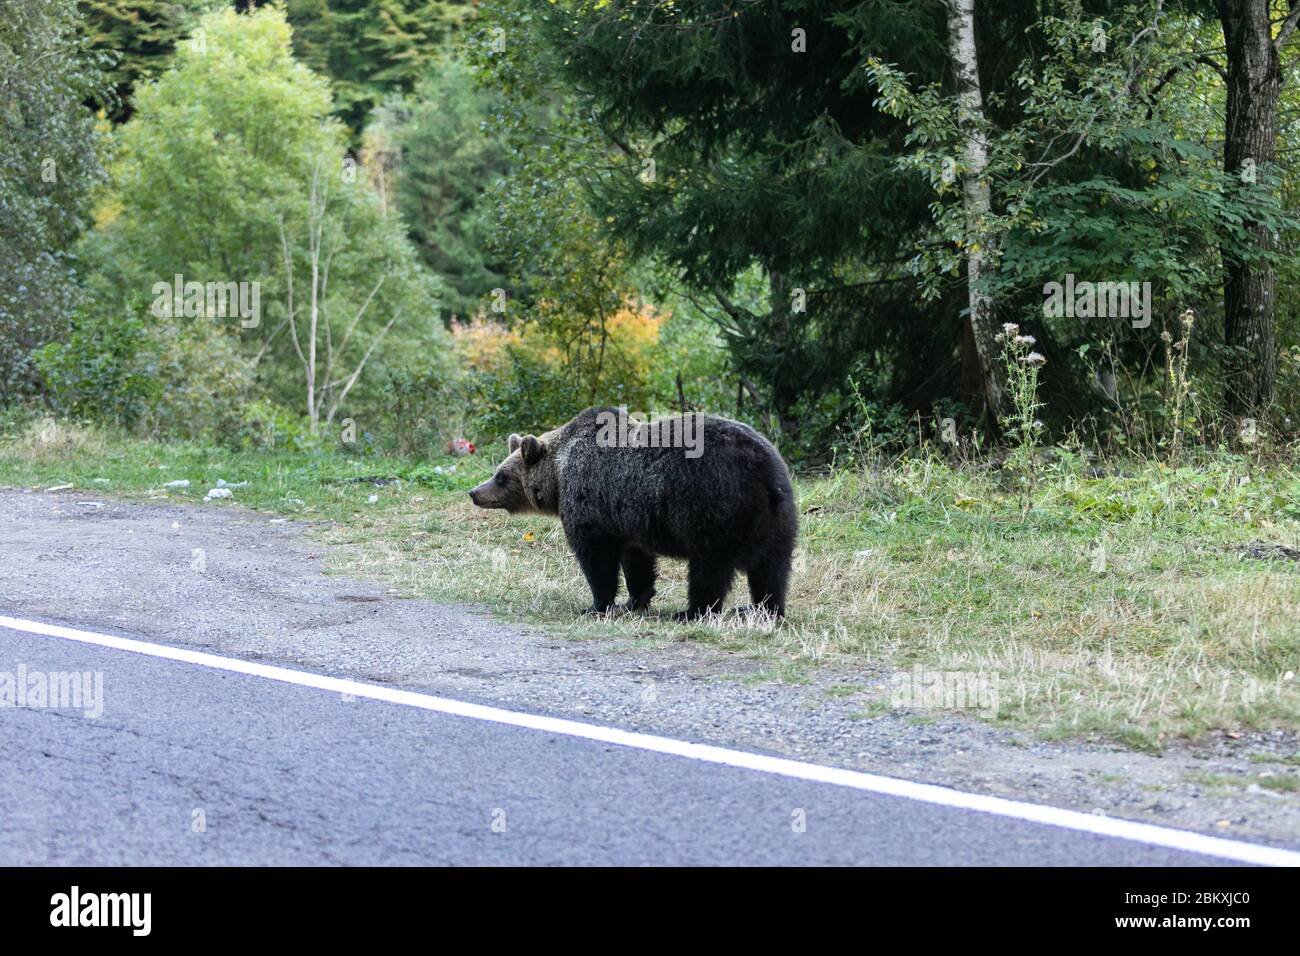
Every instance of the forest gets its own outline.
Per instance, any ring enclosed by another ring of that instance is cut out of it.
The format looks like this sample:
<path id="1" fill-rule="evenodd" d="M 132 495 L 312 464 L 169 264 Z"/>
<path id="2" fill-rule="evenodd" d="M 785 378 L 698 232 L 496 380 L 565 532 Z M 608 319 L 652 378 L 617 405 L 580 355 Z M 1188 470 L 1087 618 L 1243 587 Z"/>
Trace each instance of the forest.
<path id="1" fill-rule="evenodd" d="M 337 441 L 347 417 L 377 446 L 411 453 L 548 426 L 591 404 L 718 411 L 760 426 L 798 466 L 816 467 L 929 442 L 959 455 L 1023 440 L 1027 406 L 1035 439 L 1159 457 L 1184 446 L 1284 449 L 1300 424 L 1300 326 L 1295 289 L 1296 12 L 1279 3 L 667 3 L 399 0 L 291 0 L 284 6 L 195 0 L 7 0 L 0 57 L 4 78 L 0 401 L 164 438 L 210 438 L 236 446 Z M 212 286 L 258 292 L 257 324 L 212 299 Z M 1036 394 L 1025 395 L 1009 340 L 1033 339 Z M 183 306 L 186 281 L 207 294 Z M 157 309 L 159 283 L 175 289 Z"/>

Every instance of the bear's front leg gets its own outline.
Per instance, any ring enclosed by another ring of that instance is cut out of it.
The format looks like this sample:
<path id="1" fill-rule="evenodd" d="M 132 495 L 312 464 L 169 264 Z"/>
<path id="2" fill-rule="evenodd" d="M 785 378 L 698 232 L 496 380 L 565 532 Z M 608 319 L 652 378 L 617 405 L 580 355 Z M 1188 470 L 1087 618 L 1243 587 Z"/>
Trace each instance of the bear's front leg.
<path id="1" fill-rule="evenodd" d="M 591 607 L 583 612 L 589 614 L 604 614 L 613 608 L 617 592 L 620 563 L 620 544 L 614 539 L 601 537 L 597 538 L 583 538 L 573 543 L 575 555 L 592 592 L 593 602 Z"/>

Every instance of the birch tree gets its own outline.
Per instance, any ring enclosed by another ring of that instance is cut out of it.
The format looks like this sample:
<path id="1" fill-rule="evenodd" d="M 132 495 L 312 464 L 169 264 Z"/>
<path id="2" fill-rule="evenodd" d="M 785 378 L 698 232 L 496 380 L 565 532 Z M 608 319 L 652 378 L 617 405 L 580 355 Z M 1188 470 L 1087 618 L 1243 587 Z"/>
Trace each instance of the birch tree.
<path id="1" fill-rule="evenodd" d="M 321 164 L 315 164 L 311 175 L 306 222 L 306 257 L 310 277 L 304 303 L 295 302 L 294 256 L 283 218 L 280 222 L 280 238 L 285 270 L 286 318 L 294 351 L 301 364 L 303 374 L 305 407 L 312 433 L 318 433 L 323 418 L 325 426 L 331 424 L 344 400 L 356 384 L 372 354 L 401 316 L 397 310 L 378 332 L 372 335 L 368 344 L 349 372 L 346 356 L 371 306 L 388 277 L 387 271 L 380 271 L 365 297 L 347 319 L 340 338 L 336 339 L 333 321 L 334 305 L 329 296 L 330 269 L 344 239 L 338 223 L 330 219 L 329 178 L 322 175 Z M 305 317 L 298 311 L 306 305 Z"/>
<path id="2" fill-rule="evenodd" d="M 987 177 L 988 161 L 987 125 L 985 116 L 975 37 L 975 0 L 947 0 L 949 47 L 956 85 L 958 129 L 964 134 L 962 176 L 963 202 L 966 224 L 965 246 L 970 326 L 978 366 L 984 404 L 994 421 L 999 421 L 1007 408 L 997 351 L 993 301 L 984 287 L 987 272 L 995 266 L 988 254 L 990 242 L 987 227 L 992 211 L 991 193 Z"/>

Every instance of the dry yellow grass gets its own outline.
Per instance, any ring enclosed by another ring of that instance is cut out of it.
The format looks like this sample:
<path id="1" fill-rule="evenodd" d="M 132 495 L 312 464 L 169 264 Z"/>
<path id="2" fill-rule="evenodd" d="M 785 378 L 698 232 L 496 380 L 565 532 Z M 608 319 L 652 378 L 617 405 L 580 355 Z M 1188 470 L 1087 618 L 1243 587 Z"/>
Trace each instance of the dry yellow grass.
<path id="1" fill-rule="evenodd" d="M 30 423 L 21 431 L 4 442 L 3 452 L 7 456 L 35 465 L 49 465 L 67 462 L 80 458 L 89 459 L 102 459 L 106 454 L 108 443 L 104 435 L 99 431 L 73 423 L 57 422 L 51 418 Z"/>

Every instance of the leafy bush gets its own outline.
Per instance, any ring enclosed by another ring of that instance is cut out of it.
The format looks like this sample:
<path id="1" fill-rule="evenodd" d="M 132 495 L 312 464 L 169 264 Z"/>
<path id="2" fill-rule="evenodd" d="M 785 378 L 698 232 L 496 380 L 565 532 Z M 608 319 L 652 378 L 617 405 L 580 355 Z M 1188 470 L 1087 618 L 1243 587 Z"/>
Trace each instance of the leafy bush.
<path id="1" fill-rule="evenodd" d="M 234 446 L 242 450 L 280 450 L 307 451 L 321 449 L 327 443 L 320 434 L 313 435 L 304 415 L 294 414 L 264 399 L 259 399 L 249 404 L 241 410 L 239 426 L 232 436 Z"/>
<path id="2" fill-rule="evenodd" d="M 149 432 L 158 435 L 172 435 L 188 438 L 209 437 L 226 440 L 239 429 L 242 412 L 256 390 L 252 365 L 241 353 L 236 334 L 226 329 L 200 321 L 186 328 L 168 323 L 155 325 L 151 332 L 159 343 L 158 358 L 151 368 L 151 374 L 162 386 L 147 422 Z"/>
<path id="3" fill-rule="evenodd" d="M 127 427 L 134 426 L 147 416 L 163 388 L 153 374 L 159 350 L 142 320 L 133 310 L 121 318 L 107 319 L 92 310 L 77 316 L 69 335 L 63 340 L 50 343 L 33 353 L 33 361 L 43 381 L 49 403 L 58 414 L 72 418 L 111 421 Z"/>
<path id="4" fill-rule="evenodd" d="M 88 104 L 100 94 L 99 58 L 88 54 L 74 0 L 6 0 L 0 20 L 0 190 L 0 404 L 31 390 L 33 351 L 63 334 L 78 298 L 74 263 L 68 251 L 86 224 L 93 190 L 105 176 L 100 161 L 103 140 Z"/>
<path id="5" fill-rule="evenodd" d="M 689 302 L 670 299 L 664 308 L 666 316 L 660 324 L 658 337 L 649 355 L 646 376 L 647 387 L 658 407 L 675 407 L 679 404 L 678 377 L 682 383 L 681 393 L 687 408 L 735 416 L 738 383 L 716 325 Z"/>
<path id="6" fill-rule="evenodd" d="M 563 423 L 583 408 L 598 404 L 625 405 L 632 411 L 653 412 L 656 398 L 649 382 L 658 361 L 659 332 L 664 319 L 649 307 L 626 304 L 608 317 L 600 331 L 590 329 L 566 339 L 543 318 L 524 322 L 513 328 L 485 316 L 452 324 L 453 349 L 465 372 L 458 381 L 426 388 L 427 417 L 461 425 L 463 432 L 478 440 L 498 438 L 515 431 L 543 431 Z M 434 410 L 437 402 L 443 402 L 443 411 Z M 412 385 L 400 397 L 409 398 Z"/>
<path id="7" fill-rule="evenodd" d="M 588 405 L 574 380 L 563 366 L 522 350 L 511 350 L 512 367 L 509 374 L 501 376 L 480 372 L 470 372 L 467 388 L 475 409 L 474 430 L 477 445 L 515 432 L 540 433 L 568 420 L 577 412 Z"/>
<path id="8" fill-rule="evenodd" d="M 253 369 L 231 331 L 200 321 L 184 327 L 141 317 L 146 312 L 142 306 L 131 307 L 120 316 L 110 316 L 87 305 L 74 319 L 71 331 L 63 341 L 50 343 L 33 354 L 51 408 L 61 415 L 77 419 L 110 422 L 129 429 L 188 438 L 208 436 L 231 438 L 239 443 L 242 411 L 254 389 Z"/>
<path id="9" fill-rule="evenodd" d="M 399 454 L 428 456 L 440 453 L 448 440 L 465 436 L 466 404 L 461 389 L 465 376 L 445 368 L 429 367 L 414 368 L 403 367 L 389 370 L 381 390 L 393 447 Z"/>

